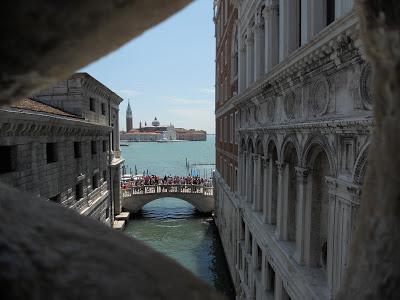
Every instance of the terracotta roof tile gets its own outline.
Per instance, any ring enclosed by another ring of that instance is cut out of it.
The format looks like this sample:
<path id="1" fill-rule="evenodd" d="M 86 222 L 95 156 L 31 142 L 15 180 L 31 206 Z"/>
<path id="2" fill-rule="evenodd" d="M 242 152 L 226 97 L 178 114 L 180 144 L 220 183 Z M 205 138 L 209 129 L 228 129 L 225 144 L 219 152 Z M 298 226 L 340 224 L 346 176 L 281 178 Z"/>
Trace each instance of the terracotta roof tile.
<path id="1" fill-rule="evenodd" d="M 13 108 L 39 112 L 42 112 L 50 114 L 63 116 L 75 118 L 81 118 L 77 116 L 66 112 L 59 109 L 43 103 L 27 98 L 20 100 L 10 105 Z"/>

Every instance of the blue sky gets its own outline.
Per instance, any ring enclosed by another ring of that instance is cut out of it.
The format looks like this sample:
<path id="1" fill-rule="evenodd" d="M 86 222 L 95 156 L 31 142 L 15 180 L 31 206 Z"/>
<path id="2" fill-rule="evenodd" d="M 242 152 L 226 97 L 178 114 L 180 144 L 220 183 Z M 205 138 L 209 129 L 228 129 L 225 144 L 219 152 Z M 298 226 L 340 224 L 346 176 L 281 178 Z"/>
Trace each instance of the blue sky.
<path id="1" fill-rule="evenodd" d="M 214 80 L 215 46 L 213 17 L 213 0 L 197 0 L 159 25 L 126 44 L 122 47 L 81 70 L 87 72 L 119 95 L 124 99 L 120 106 L 120 128 L 125 130 L 125 115 L 128 97 L 133 111 L 134 127 L 138 127 L 139 120 L 150 122 L 156 115 L 162 124 L 172 123 L 177 127 L 203 129 L 210 133 L 215 133 L 214 116 Z"/>

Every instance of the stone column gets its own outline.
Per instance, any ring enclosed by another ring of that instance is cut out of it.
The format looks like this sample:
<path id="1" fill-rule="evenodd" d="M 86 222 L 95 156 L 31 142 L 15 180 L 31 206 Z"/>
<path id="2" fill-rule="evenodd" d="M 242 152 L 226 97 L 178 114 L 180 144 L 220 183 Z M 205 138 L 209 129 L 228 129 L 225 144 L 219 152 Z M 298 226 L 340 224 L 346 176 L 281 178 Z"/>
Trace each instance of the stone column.
<path id="1" fill-rule="evenodd" d="M 281 276 L 280 276 L 277 271 L 275 274 L 275 300 L 288 300 L 288 296 L 285 290 L 284 289 L 283 282 Z"/>
<path id="2" fill-rule="evenodd" d="M 254 160 L 254 173 L 253 171 L 254 176 L 253 179 L 254 187 L 253 192 L 254 190 L 253 197 L 253 208 L 256 212 L 260 210 L 260 206 L 261 190 L 260 192 L 261 184 L 261 178 L 262 180 L 261 171 L 261 156 L 259 155 L 255 155 L 253 156 Z"/>
<path id="3" fill-rule="evenodd" d="M 339 250 L 336 242 L 335 235 L 337 234 L 338 218 L 338 213 L 336 197 L 337 184 L 334 178 L 327 177 L 326 180 L 328 187 L 329 200 L 328 225 L 327 253 L 327 271 L 326 269 L 328 286 L 331 290 L 334 285 L 334 279 L 337 272 L 337 261 L 336 257 L 337 253 L 336 250 Z"/>
<path id="4" fill-rule="evenodd" d="M 114 149 L 118 151 L 120 151 L 120 142 L 119 125 L 119 109 L 117 109 L 115 110 L 116 116 L 116 120 L 114 126 L 115 138 L 115 142 L 116 144 Z"/>
<path id="5" fill-rule="evenodd" d="M 239 89 L 239 93 L 245 90 L 247 84 L 246 73 L 247 75 L 246 66 L 246 60 L 247 60 L 245 43 L 242 43 L 240 47 L 239 60 L 238 83 Z"/>
<path id="6" fill-rule="evenodd" d="M 245 177 L 246 185 L 245 196 L 246 202 L 252 201 L 251 200 L 251 191 L 250 172 L 252 171 L 251 168 L 251 153 L 247 153 L 246 160 L 246 179 Z"/>
<path id="7" fill-rule="evenodd" d="M 254 31 L 254 53 L 255 57 L 254 62 L 254 78 L 256 82 L 261 76 L 264 72 L 265 67 L 264 66 L 265 57 L 264 53 L 265 41 L 265 36 L 264 31 L 265 27 L 264 25 L 262 16 L 260 14 L 256 14 L 256 21 Z"/>
<path id="8" fill-rule="evenodd" d="M 271 36 L 270 30 L 271 28 L 269 22 L 270 22 L 269 11 L 269 7 L 265 6 L 262 12 L 262 16 L 264 19 L 264 63 L 264 73 L 266 73 L 271 69 L 270 60 L 269 62 L 270 46 L 270 34 Z M 279 43 L 278 39 L 275 43 Z"/>
<path id="9" fill-rule="evenodd" d="M 311 216 L 306 209 L 307 207 L 307 181 L 309 172 L 309 168 L 296 167 L 297 183 L 297 203 L 296 214 L 297 212 L 296 221 L 296 253 L 295 258 L 299 264 L 304 264 L 305 260 L 305 242 L 307 238 L 305 233 L 307 232 L 306 224 L 307 220 L 309 223 Z"/>
<path id="10" fill-rule="evenodd" d="M 269 69 L 273 67 L 279 62 L 279 36 L 280 32 L 279 21 L 279 13 L 278 4 L 274 4 L 269 7 L 268 16 L 268 24 L 265 25 L 269 27 L 268 38 L 267 42 L 268 46 L 268 60 Z"/>
<path id="11" fill-rule="evenodd" d="M 247 159 L 247 151 L 244 151 L 242 157 L 242 176 L 241 180 L 242 188 L 242 199 L 245 199 L 246 195 L 246 189 L 247 181 L 246 183 L 247 177 L 247 170 L 248 166 Z"/>
<path id="12" fill-rule="evenodd" d="M 269 183 L 269 163 L 270 159 L 265 157 L 264 157 L 262 161 L 263 169 L 263 178 L 262 187 L 263 185 L 262 192 L 262 202 L 263 218 L 263 222 L 267 224 L 268 218 L 268 197 L 270 188 Z"/>
<path id="13" fill-rule="evenodd" d="M 249 253 L 251 248 L 250 244 L 250 240 L 248 227 L 246 224 L 245 229 L 245 248 L 244 246 L 245 253 L 243 253 L 244 257 L 247 253 Z"/>
<path id="14" fill-rule="evenodd" d="M 273 178 L 273 170 L 274 166 L 272 165 L 275 163 L 270 157 L 268 163 L 267 190 L 267 215 L 266 222 L 270 224 L 272 224 L 277 221 L 273 219 L 273 190 L 272 186 Z"/>
<path id="15" fill-rule="evenodd" d="M 287 186 L 285 186 L 284 177 L 285 163 L 283 163 L 278 161 L 276 162 L 278 173 L 278 183 L 277 216 L 277 225 L 276 232 L 277 236 L 280 240 L 284 238 L 283 231 L 285 226 L 284 225 L 285 220 L 284 217 L 284 208 L 285 188 L 287 189 Z"/>
<path id="16" fill-rule="evenodd" d="M 254 40 L 253 31 L 250 29 L 247 30 L 246 47 L 246 53 L 247 57 L 246 64 L 247 68 L 246 69 L 246 88 L 250 86 L 253 81 L 254 75 L 253 56 L 254 58 Z"/>
<path id="17" fill-rule="evenodd" d="M 243 151 L 239 149 L 238 152 L 238 172 L 236 180 L 237 192 L 240 196 L 242 193 L 241 181 L 242 179 L 242 161 Z"/>

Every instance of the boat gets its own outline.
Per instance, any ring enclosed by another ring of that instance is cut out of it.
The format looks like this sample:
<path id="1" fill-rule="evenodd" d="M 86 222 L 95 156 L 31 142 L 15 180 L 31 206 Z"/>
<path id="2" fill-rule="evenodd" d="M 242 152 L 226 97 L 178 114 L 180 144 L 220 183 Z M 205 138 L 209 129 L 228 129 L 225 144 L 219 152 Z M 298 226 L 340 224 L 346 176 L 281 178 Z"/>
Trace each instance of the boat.
<path id="1" fill-rule="evenodd" d="M 130 145 L 127 143 L 120 143 L 121 148 L 122 147 L 126 147 Z"/>
<path id="2" fill-rule="evenodd" d="M 156 141 L 159 143 L 167 143 L 171 141 L 166 137 L 165 132 L 162 134 L 162 138 Z"/>

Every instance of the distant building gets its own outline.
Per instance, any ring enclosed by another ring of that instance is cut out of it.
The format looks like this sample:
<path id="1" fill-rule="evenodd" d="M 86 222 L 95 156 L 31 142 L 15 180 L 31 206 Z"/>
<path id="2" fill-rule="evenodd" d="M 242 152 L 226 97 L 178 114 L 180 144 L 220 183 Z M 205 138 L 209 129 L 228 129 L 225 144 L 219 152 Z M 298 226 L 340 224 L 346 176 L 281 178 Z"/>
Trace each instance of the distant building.
<path id="1" fill-rule="evenodd" d="M 207 135 L 206 131 L 201 130 L 189 129 L 180 128 L 176 128 L 175 130 L 176 132 L 176 136 L 178 140 L 198 141 L 204 141 L 207 139 Z"/>
<path id="2" fill-rule="evenodd" d="M 128 122 L 132 122 L 132 113 L 131 108 L 129 102 L 126 114 L 127 125 L 127 129 L 131 128 L 125 132 L 120 132 L 120 139 L 125 141 L 132 142 L 146 142 L 169 141 L 179 140 L 200 141 L 206 141 L 206 132 L 201 130 L 187 129 L 180 128 L 175 129 L 175 128 L 172 124 L 166 125 L 160 125 L 160 121 L 155 117 L 151 124 L 153 126 L 147 126 L 147 122 L 143 123 L 145 124 L 144 128 L 142 125 L 142 121 L 139 122 L 139 128 L 133 130 L 131 126 L 128 126 Z"/>
<path id="3" fill-rule="evenodd" d="M 113 216 L 121 211 L 120 196 L 120 166 L 123 161 L 119 149 L 118 107 L 122 99 L 87 73 L 76 73 L 69 78 L 41 91 L 30 99 L 24 99 L 8 107 L 0 108 L 0 181 L 43 197 L 110 225 L 113 221 Z"/>
<path id="4" fill-rule="evenodd" d="M 132 131 L 133 125 L 132 111 L 131 108 L 130 103 L 128 101 L 128 105 L 126 113 L 126 130 L 128 133 L 131 129 Z"/>

